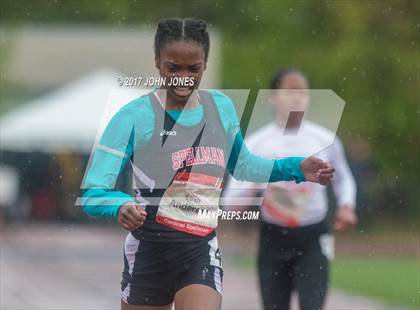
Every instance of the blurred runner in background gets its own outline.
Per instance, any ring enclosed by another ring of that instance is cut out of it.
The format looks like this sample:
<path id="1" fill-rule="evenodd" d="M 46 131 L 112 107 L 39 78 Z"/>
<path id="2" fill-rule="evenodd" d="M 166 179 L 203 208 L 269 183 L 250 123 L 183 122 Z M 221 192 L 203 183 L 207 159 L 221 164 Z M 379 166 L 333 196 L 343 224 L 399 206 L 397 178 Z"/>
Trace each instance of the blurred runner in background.
<path id="1" fill-rule="evenodd" d="M 258 270 L 261 293 L 265 309 L 289 309 L 292 290 L 297 290 L 301 310 L 322 309 L 328 287 L 329 262 L 334 256 L 333 240 L 325 219 L 328 207 L 327 192 L 326 188 L 314 183 L 279 182 L 263 185 L 231 179 L 228 187 L 224 194 L 227 199 L 241 197 L 244 205 L 227 204 L 229 209 L 243 209 L 255 204 L 255 197 L 260 196 L 264 197 L 261 207 L 262 221 L 260 227 L 260 234 L 258 260 Z M 305 111 L 309 103 L 309 84 L 304 74 L 295 69 L 280 70 L 273 78 L 271 85 L 273 92 L 270 99 L 274 107 L 276 119 L 255 132 L 246 139 L 246 144 L 253 153 L 266 157 L 275 158 L 286 157 L 290 154 L 301 154 L 310 149 L 320 150 L 333 133 L 317 124 L 302 119 L 303 114 L 289 111 Z M 340 140 L 336 137 L 333 144 L 315 155 L 335 166 L 336 174 L 332 184 L 338 206 L 335 218 L 334 228 L 338 231 L 346 230 L 357 224 L 355 209 L 356 188 L 354 179 L 347 163 Z M 295 134 L 299 131 L 299 137 Z"/>

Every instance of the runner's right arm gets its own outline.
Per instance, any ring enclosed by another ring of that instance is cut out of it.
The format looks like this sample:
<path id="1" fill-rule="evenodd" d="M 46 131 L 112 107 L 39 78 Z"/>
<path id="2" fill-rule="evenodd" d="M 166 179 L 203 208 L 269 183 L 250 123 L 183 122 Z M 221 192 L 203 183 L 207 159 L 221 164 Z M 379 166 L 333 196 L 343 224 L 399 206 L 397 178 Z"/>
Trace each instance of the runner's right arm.
<path id="1" fill-rule="evenodd" d="M 153 127 L 154 115 L 150 115 L 151 109 L 143 102 L 140 97 L 125 106 L 116 113 L 107 126 L 97 146 L 96 147 L 82 185 L 82 205 L 84 212 L 91 216 L 98 217 L 112 217 L 117 218 L 120 207 L 127 203 L 135 203 L 134 197 L 124 192 L 115 190 L 115 187 L 118 177 L 123 170 L 130 158 L 136 146 L 141 143 L 146 143 L 150 138 Z M 135 124 L 142 124 L 141 131 Z"/>

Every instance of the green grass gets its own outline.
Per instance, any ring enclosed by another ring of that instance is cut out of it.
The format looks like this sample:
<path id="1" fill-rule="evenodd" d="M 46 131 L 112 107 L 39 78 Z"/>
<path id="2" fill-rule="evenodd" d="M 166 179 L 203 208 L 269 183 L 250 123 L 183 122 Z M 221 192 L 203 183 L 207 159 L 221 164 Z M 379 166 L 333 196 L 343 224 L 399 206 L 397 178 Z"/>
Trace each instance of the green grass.
<path id="1" fill-rule="evenodd" d="M 420 293 L 420 287 L 419 260 L 415 258 L 337 258 L 333 264 L 331 278 L 333 287 L 342 289 L 352 294 L 374 297 L 384 300 L 385 302 L 407 306 L 414 309 L 419 309 L 420 305 L 419 301 Z"/>

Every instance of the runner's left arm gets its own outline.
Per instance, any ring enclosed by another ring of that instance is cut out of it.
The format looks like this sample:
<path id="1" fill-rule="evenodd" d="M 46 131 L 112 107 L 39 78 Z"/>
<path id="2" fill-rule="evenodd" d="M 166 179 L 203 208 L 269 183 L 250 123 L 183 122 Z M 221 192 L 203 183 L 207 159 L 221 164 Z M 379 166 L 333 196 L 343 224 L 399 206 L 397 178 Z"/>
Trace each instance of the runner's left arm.
<path id="1" fill-rule="evenodd" d="M 224 189 L 223 194 L 223 206 L 225 210 L 242 211 L 248 208 L 253 205 L 260 205 L 256 200 L 261 199 L 258 194 L 259 193 L 265 191 L 268 183 L 259 183 L 244 181 L 240 181 L 236 179 L 229 175 L 228 181 Z M 246 138 L 244 142 L 250 151 L 257 154 L 260 147 L 261 147 L 262 137 L 255 132 Z"/>

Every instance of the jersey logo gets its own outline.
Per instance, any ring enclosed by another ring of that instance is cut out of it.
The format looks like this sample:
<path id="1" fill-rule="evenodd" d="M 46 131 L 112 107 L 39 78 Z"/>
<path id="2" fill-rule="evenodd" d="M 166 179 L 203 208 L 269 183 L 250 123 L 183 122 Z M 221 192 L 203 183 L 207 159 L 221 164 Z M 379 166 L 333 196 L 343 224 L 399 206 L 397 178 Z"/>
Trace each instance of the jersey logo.
<path id="1" fill-rule="evenodd" d="M 188 148 L 172 153 L 172 167 L 174 171 L 184 167 L 202 164 L 211 164 L 220 166 L 225 167 L 224 150 L 218 147 L 200 146 L 201 147 Z"/>

